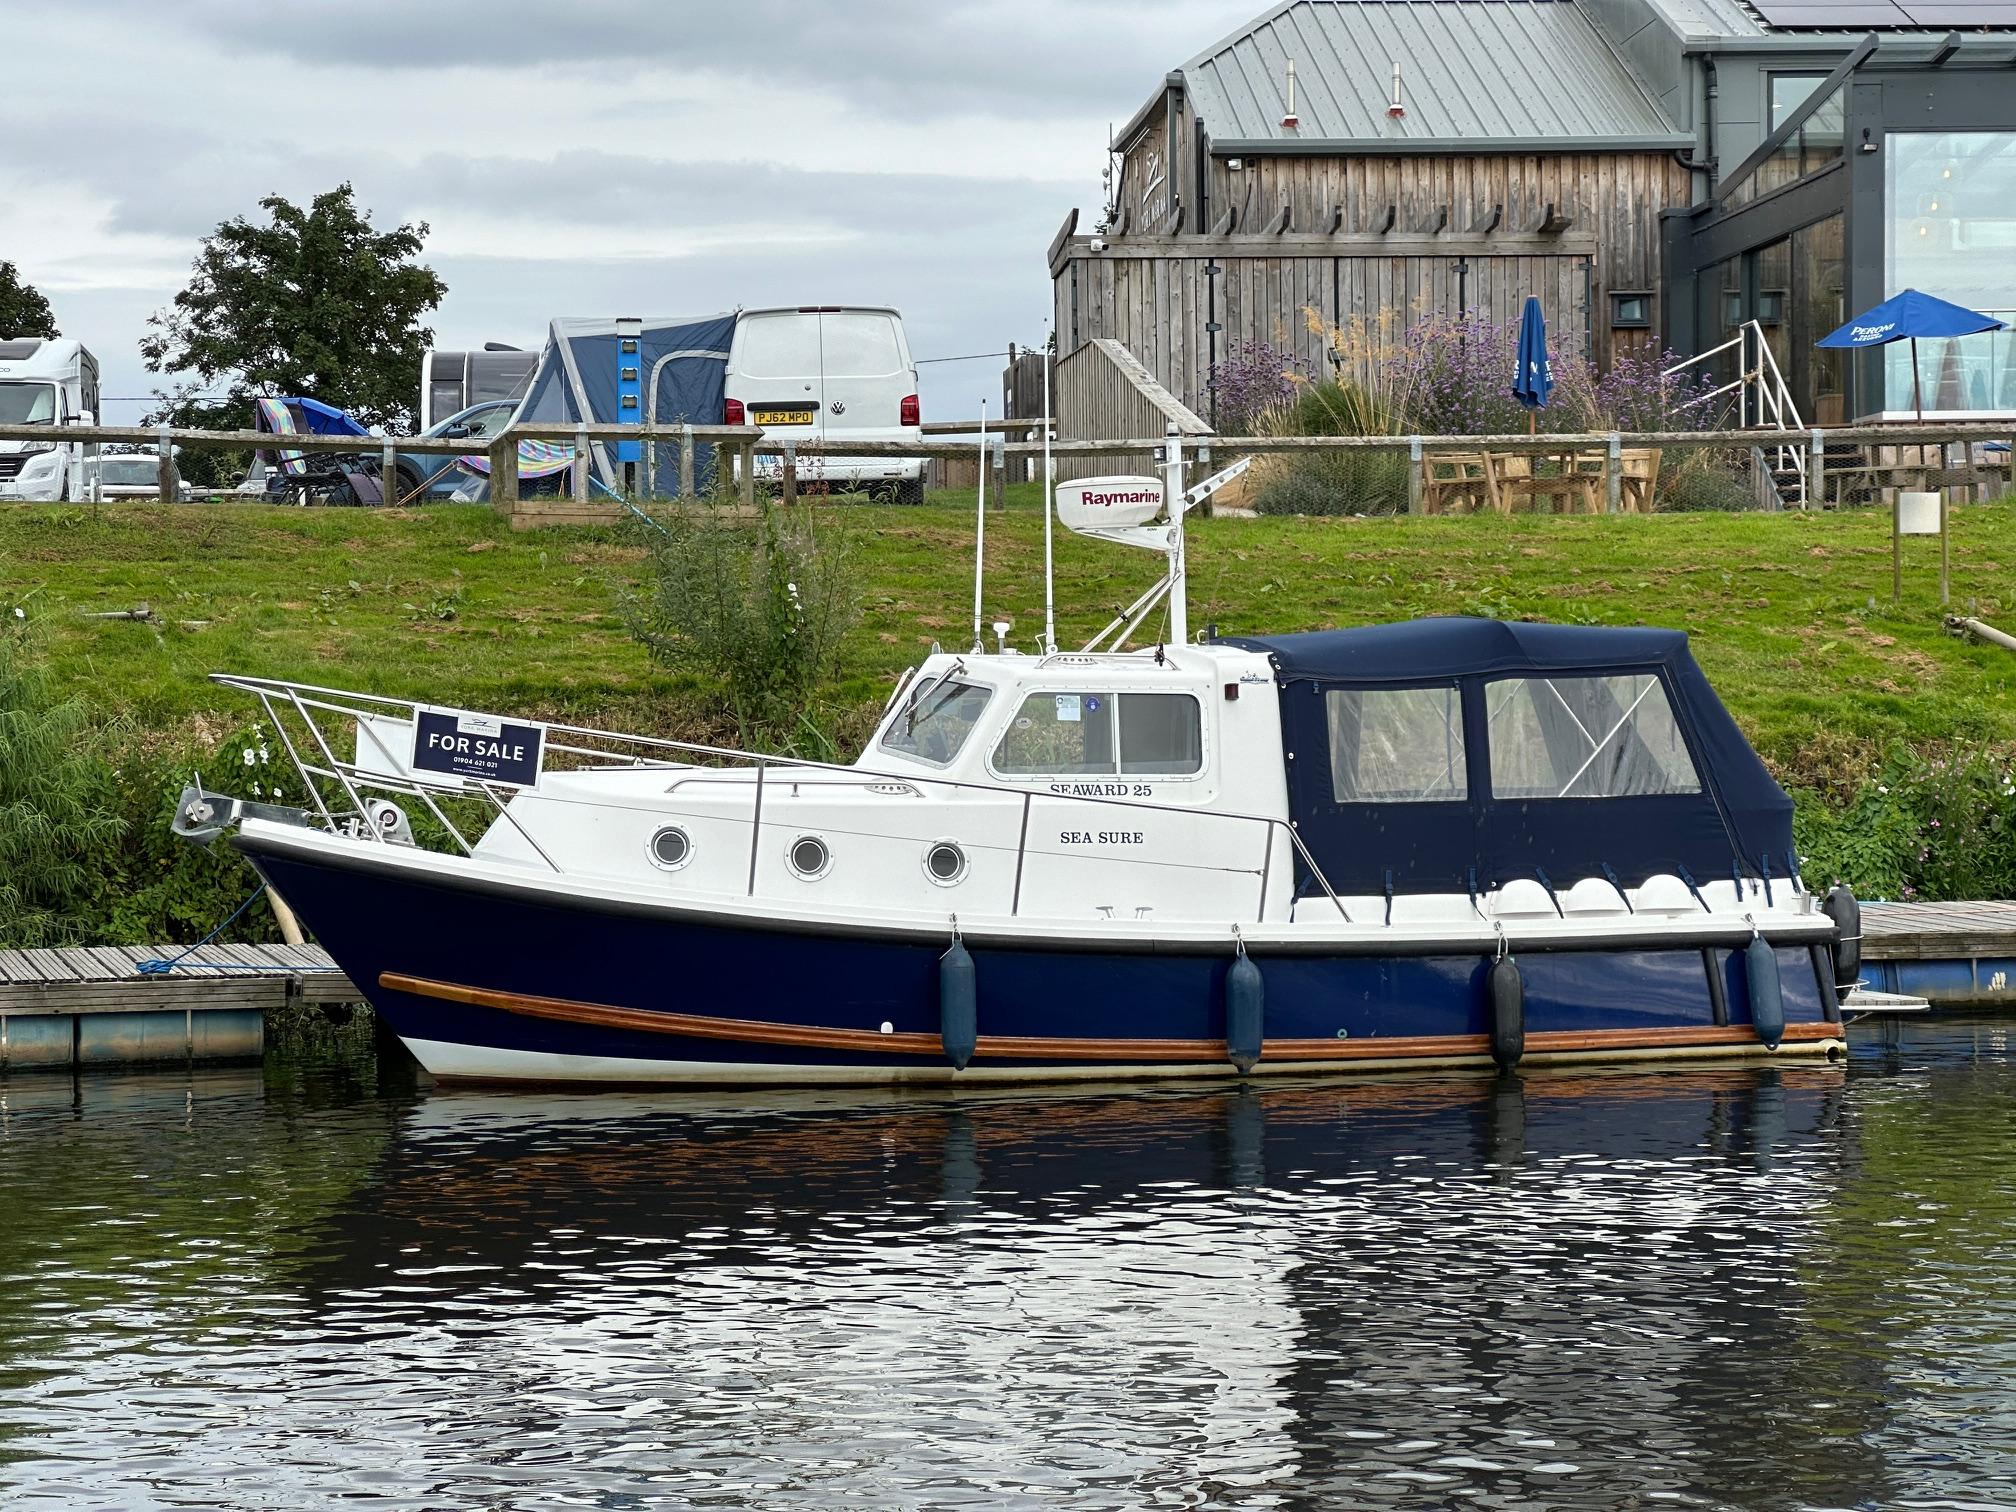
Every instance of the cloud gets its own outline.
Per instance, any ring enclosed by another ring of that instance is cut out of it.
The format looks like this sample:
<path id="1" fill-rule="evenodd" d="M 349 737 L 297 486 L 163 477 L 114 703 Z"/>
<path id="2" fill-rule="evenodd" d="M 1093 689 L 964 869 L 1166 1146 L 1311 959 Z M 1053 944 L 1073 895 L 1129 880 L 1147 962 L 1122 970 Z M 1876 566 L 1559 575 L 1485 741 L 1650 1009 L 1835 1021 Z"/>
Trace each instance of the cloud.
<path id="1" fill-rule="evenodd" d="M 1213 0 L 1029 0 L 1017 5 L 918 0 L 743 0 L 715 7 L 668 3 L 360 0 L 262 11 L 225 0 L 100 0 L 96 5 L 23 8 L 7 17 L 12 50 L 45 62 L 11 77 L 0 107 L 0 252 L 53 295 L 62 324 L 100 352 L 111 391 L 130 396 L 154 387 L 136 357 L 142 322 L 185 282 L 201 236 L 275 192 L 298 202 L 347 180 L 379 226 L 426 220 L 427 258 L 451 288 L 433 322 L 443 344 L 538 339 L 554 314 L 702 311 L 772 302 L 872 301 L 904 308 L 918 355 L 956 355 L 1040 340 L 1049 317 L 1043 251 L 1067 208 L 1096 205 L 1106 126 L 1130 116 L 1171 68 L 1243 17 Z M 994 365 L 929 368 L 927 402 L 939 415 L 969 411 L 999 388 Z"/>

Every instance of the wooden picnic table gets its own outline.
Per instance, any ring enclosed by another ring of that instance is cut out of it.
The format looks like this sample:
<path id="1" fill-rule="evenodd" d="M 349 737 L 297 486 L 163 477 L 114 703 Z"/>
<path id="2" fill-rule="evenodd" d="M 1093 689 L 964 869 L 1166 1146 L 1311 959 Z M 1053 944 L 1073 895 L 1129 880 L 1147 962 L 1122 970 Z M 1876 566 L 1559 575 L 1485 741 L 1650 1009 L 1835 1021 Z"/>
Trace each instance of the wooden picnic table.
<path id="1" fill-rule="evenodd" d="M 1571 449 L 1559 451 L 1425 451 L 1422 457 L 1422 504 L 1424 514 L 1481 511 L 1512 514 L 1522 502 L 1531 507 L 1545 504 L 1550 513 L 1606 513 L 1608 454 L 1605 450 Z M 1661 453 L 1652 448 L 1627 448 L 1619 457 L 1619 505 L 1625 512 L 1651 512 Z"/>

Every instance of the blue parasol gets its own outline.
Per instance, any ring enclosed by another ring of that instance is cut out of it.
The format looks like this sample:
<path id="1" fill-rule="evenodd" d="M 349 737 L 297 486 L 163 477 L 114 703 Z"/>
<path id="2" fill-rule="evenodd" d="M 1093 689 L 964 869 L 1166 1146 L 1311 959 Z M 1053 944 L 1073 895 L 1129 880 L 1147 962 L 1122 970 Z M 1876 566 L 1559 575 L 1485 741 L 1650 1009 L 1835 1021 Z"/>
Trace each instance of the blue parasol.
<path id="1" fill-rule="evenodd" d="M 1859 349 L 1885 345 L 1902 339 L 1911 341 L 1914 407 L 1922 423 L 1923 411 L 1917 347 L 1918 337 L 1946 338 L 2004 329 L 2006 322 L 1909 288 L 1855 317 L 1816 343 L 1817 347 Z"/>
<path id="2" fill-rule="evenodd" d="M 1538 297 L 1530 297 L 1525 301 L 1517 349 L 1517 365 L 1511 389 L 1514 399 L 1531 412 L 1547 406 L 1555 382 L 1547 353 L 1545 316 Z M 1529 429 L 1535 417 L 1530 417 Z"/>

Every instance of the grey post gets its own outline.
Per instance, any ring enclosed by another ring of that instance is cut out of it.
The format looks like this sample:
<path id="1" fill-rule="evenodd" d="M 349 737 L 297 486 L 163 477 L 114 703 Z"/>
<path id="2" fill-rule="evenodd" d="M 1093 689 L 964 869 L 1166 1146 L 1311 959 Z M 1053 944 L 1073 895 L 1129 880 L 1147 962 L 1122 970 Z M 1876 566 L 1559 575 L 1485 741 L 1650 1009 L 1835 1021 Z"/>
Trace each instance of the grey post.
<path id="1" fill-rule="evenodd" d="M 570 466 L 570 492 L 574 503 L 587 504 L 589 497 L 590 445 L 585 431 L 577 430 L 574 441 L 574 453 Z"/>
<path id="2" fill-rule="evenodd" d="M 680 429 L 678 475 L 679 494 L 682 499 L 691 499 L 695 492 L 695 445 L 690 422 L 682 422 Z"/>
<path id="3" fill-rule="evenodd" d="M 170 435 L 171 426 L 163 422 L 157 429 L 157 489 L 159 501 L 163 503 L 175 502 L 177 491 L 173 447 Z"/>
<path id="4" fill-rule="evenodd" d="M 1423 468 L 1424 450 L 1423 439 L 1417 435 L 1409 438 L 1408 500 L 1407 505 L 1409 515 L 1419 515 L 1423 508 Z"/>
<path id="5" fill-rule="evenodd" d="M 756 474 L 756 455 L 753 441 L 742 445 L 739 463 L 739 476 L 740 501 L 743 507 L 753 509 L 755 502 Z"/>
<path id="6" fill-rule="evenodd" d="M 396 468 L 396 446 L 392 438 L 386 437 L 381 449 L 380 484 L 381 503 L 388 506 L 403 502 L 399 496 L 398 475 Z"/>
<path id="7" fill-rule="evenodd" d="M 1818 427 L 1811 430 L 1805 504 L 1810 507 L 1825 507 L 1825 459 L 1823 433 Z"/>
<path id="8" fill-rule="evenodd" d="M 784 455 L 782 461 L 782 473 L 781 502 L 788 506 L 796 503 L 797 494 L 797 459 L 795 443 L 786 441 L 784 445 Z"/>
<path id="9" fill-rule="evenodd" d="M 1613 516 L 1619 512 L 1621 505 L 1621 434 L 1613 432 L 1608 435 L 1605 459 L 1605 512 Z"/>

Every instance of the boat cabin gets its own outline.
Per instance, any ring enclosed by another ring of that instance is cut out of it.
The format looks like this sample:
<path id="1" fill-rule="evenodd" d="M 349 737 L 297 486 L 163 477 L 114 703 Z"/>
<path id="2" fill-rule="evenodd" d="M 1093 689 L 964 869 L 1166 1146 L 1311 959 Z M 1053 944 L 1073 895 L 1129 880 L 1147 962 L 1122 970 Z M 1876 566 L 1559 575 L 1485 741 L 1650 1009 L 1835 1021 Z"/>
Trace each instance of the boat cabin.
<path id="1" fill-rule="evenodd" d="M 1305 635 L 1231 640 L 1118 654 L 934 654 L 902 683 L 855 767 L 605 767 L 548 774 L 481 842 L 479 854 L 694 893 L 875 912 L 1287 922 L 1309 919 L 1474 923 L 1482 909 L 1607 913 L 1734 906 L 1792 873 L 1790 801 L 1759 762 L 1689 656 L 1683 633 L 1446 619 Z"/>

